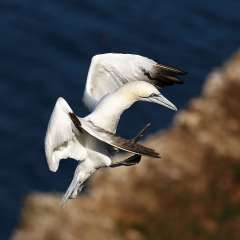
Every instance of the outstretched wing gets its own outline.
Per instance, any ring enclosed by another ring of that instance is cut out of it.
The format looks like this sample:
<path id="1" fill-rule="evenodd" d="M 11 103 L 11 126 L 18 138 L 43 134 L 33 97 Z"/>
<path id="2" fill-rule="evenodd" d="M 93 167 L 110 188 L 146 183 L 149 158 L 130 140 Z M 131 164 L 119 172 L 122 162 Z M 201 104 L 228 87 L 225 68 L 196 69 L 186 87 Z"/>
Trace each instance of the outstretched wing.
<path id="1" fill-rule="evenodd" d="M 185 72 L 177 68 L 161 64 L 159 64 L 153 60 L 139 55 L 130 54 L 126 54 L 106 53 L 108 54 L 95 55 L 92 59 L 88 74 L 87 81 L 84 93 L 83 101 L 90 109 L 94 108 L 99 100 L 105 95 L 114 91 L 125 83 L 138 80 L 147 81 L 161 87 L 184 82 L 177 77 L 185 74 Z"/>
<path id="2" fill-rule="evenodd" d="M 45 151 L 48 164 L 50 170 L 56 172 L 58 168 L 60 159 L 73 158 L 77 160 L 82 160 L 86 155 L 86 150 L 81 144 L 79 140 L 81 137 L 81 130 L 78 126 L 78 132 L 76 129 L 71 117 L 72 110 L 65 100 L 63 98 L 59 98 L 56 103 L 49 122 L 45 139 Z"/>
<path id="3" fill-rule="evenodd" d="M 118 136 L 106 131 L 102 130 L 102 131 L 98 136 L 99 139 L 106 142 L 111 145 L 117 148 L 130 152 L 138 154 L 152 157 L 156 158 L 160 158 L 159 154 L 154 150 L 137 143 L 133 140 L 124 139 L 124 138 Z"/>
<path id="4" fill-rule="evenodd" d="M 82 118 L 81 119 L 79 118 L 75 115 L 73 115 L 72 119 L 75 126 L 77 128 L 79 128 L 79 126 L 86 131 L 86 132 L 99 140 L 119 149 L 129 152 L 130 152 L 142 155 L 150 156 L 156 158 L 160 158 L 159 154 L 154 150 L 137 143 L 133 138 L 133 140 L 129 140 L 125 139 L 94 125 L 93 123 Z M 74 118 L 76 119 L 74 121 L 73 118 Z"/>

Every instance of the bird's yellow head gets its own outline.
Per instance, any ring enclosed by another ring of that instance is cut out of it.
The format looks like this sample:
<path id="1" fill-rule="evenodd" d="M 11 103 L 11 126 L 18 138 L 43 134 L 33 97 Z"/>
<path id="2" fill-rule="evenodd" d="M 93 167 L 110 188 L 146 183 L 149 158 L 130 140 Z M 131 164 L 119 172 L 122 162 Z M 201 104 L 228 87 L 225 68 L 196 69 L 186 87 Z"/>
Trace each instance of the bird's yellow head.
<path id="1" fill-rule="evenodd" d="M 129 101 L 135 102 L 136 101 L 142 101 L 153 102 L 164 106 L 173 110 L 177 110 L 176 106 L 163 96 L 156 87 L 152 84 L 148 82 L 144 81 L 133 81 L 126 84 L 121 88 L 120 87 L 119 92 L 121 92 L 122 96 Z"/>

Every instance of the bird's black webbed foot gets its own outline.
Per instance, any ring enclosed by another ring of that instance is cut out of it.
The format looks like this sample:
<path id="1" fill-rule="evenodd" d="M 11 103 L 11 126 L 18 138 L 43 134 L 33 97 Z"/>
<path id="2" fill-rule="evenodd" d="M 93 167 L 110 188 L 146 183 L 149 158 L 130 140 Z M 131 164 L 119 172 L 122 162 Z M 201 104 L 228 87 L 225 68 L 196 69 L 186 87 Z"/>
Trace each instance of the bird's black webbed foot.
<path id="1" fill-rule="evenodd" d="M 141 155 L 136 154 L 131 156 L 130 157 L 123 161 L 117 163 L 113 163 L 110 167 L 115 168 L 113 167 L 128 166 L 132 166 L 138 164 L 141 160 Z"/>
<path id="2" fill-rule="evenodd" d="M 138 164 L 141 160 L 141 155 L 137 154 L 135 154 L 131 156 L 125 160 L 118 162 L 112 163 L 110 167 L 115 168 L 113 167 L 128 166 L 132 166 Z M 144 136 L 144 134 L 147 129 L 151 124 L 152 123 L 147 123 L 144 127 L 132 140 L 135 144 L 136 143 Z"/>

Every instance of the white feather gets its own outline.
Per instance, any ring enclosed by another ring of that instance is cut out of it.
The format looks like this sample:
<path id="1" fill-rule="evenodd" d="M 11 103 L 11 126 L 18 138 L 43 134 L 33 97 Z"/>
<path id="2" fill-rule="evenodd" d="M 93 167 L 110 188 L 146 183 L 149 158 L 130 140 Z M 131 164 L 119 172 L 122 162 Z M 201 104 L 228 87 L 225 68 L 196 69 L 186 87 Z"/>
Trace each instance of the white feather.
<path id="1" fill-rule="evenodd" d="M 60 159 L 73 158 L 77 160 L 83 160 L 86 155 L 86 151 L 77 138 L 76 134 L 74 131 L 75 127 L 74 127 L 70 118 L 69 117 L 68 113 L 72 111 L 70 107 L 67 103 L 63 98 L 59 98 L 56 103 L 49 122 L 47 131 L 45 139 L 45 149 L 48 165 L 51 171 L 56 172 L 58 168 Z"/>
<path id="2" fill-rule="evenodd" d="M 126 54 L 106 53 L 108 54 L 95 55 L 92 59 L 87 78 L 87 81 L 84 93 L 83 102 L 91 109 L 93 109 L 101 98 L 107 94 L 113 92 L 120 87 L 128 82 L 141 80 L 146 81 L 150 81 L 143 73 L 142 69 L 144 68 L 146 71 L 151 72 L 152 69 L 156 62 L 148 58 L 138 55 L 130 54 Z"/>

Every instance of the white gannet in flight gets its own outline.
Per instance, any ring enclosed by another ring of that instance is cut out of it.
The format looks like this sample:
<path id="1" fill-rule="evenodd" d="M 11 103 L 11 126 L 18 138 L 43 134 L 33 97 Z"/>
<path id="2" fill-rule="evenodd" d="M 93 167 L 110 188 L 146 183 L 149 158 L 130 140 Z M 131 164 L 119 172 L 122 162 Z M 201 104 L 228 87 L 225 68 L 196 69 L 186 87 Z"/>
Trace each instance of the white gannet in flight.
<path id="1" fill-rule="evenodd" d="M 160 64 L 150 59 L 138 55 L 128 54 L 117 54 L 109 53 L 94 56 L 90 66 L 85 89 L 83 101 L 93 112 L 84 118 L 77 117 L 63 98 L 59 98 L 56 104 L 50 120 L 45 140 L 45 149 L 49 167 L 53 171 L 57 171 L 60 160 L 70 157 L 79 161 L 71 184 L 65 195 L 64 202 L 69 198 L 74 198 L 81 189 L 82 184 L 99 168 L 108 166 L 112 167 L 124 165 L 128 166 L 139 162 L 142 155 L 147 155 L 158 158 L 158 154 L 153 150 L 137 144 L 138 138 L 127 140 L 119 137 L 115 135 L 118 122 L 123 111 L 128 108 L 136 101 L 145 101 L 154 102 L 167 107 L 176 111 L 176 107 L 162 95 L 159 91 L 162 87 L 182 82 L 178 77 L 185 74 L 182 70 L 172 67 Z M 118 162 L 111 157 L 120 150 L 134 153 L 131 157 L 123 161 Z"/>
<path id="2" fill-rule="evenodd" d="M 128 82 L 137 81 L 146 81 L 156 86 L 160 89 L 163 87 L 168 86 L 174 84 L 180 84 L 184 82 L 178 77 L 187 73 L 177 68 L 158 63 L 154 60 L 138 55 L 130 54 L 108 53 L 105 54 L 95 55 L 92 59 L 88 74 L 87 79 L 83 100 L 89 109 L 93 109 L 102 97 L 108 94 L 113 92 L 120 87 Z"/>
<path id="3" fill-rule="evenodd" d="M 171 109 L 176 110 L 175 105 L 165 98 L 155 86 L 145 81 L 133 81 L 126 84 L 101 99 L 92 113 L 83 118 L 77 117 L 67 103 L 63 98 L 59 98 L 56 103 L 49 122 L 45 140 L 45 149 L 47 160 L 50 170 L 57 171 L 60 159 L 72 158 L 79 161 L 72 181 L 63 199 L 63 203 L 70 198 L 75 198 L 81 189 L 82 184 L 98 169 L 104 167 L 108 167 L 114 164 L 112 157 L 119 150 L 135 154 L 127 161 L 139 161 L 139 155 L 145 155 L 158 158 L 159 154 L 153 150 L 136 143 L 136 141 L 124 139 L 115 135 L 116 130 L 121 114 L 133 104 L 137 101 L 149 101 L 163 105 Z"/>

